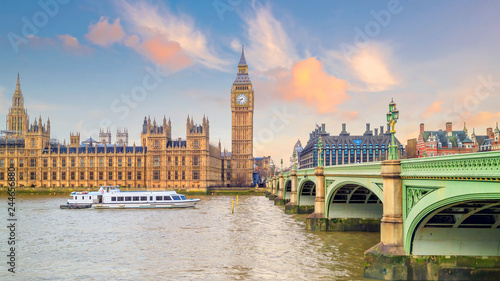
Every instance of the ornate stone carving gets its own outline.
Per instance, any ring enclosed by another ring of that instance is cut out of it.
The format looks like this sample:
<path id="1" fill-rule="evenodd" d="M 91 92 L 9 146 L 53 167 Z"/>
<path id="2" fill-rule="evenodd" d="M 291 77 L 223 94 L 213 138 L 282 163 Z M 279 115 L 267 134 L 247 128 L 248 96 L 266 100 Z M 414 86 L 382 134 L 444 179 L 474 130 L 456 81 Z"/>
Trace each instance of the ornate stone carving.
<path id="1" fill-rule="evenodd" d="M 406 207 L 407 211 L 406 214 L 408 214 L 415 205 L 425 196 L 436 189 L 432 188 L 425 188 L 411 187 L 407 187 L 406 192 Z"/>
<path id="2" fill-rule="evenodd" d="M 328 188 L 332 185 L 335 180 L 326 180 L 326 188 Z"/>

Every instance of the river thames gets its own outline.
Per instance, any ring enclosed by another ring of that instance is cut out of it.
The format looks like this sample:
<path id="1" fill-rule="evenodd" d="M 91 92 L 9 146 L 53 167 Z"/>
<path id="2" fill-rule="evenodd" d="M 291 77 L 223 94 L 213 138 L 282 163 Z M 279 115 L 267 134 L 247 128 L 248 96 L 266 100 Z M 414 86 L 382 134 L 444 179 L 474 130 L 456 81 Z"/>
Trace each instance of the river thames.
<path id="1" fill-rule="evenodd" d="M 58 205 L 65 203 L 66 197 L 58 197 L 18 195 L 16 199 L 16 274 L 7 272 L 8 228 L 1 227 L 1 265 L 0 280 L 285 280 L 363 280 L 363 252 L 379 242 L 379 233 L 337 232 L 311 232 L 305 230 L 305 215 L 285 215 L 283 206 L 276 206 L 264 196 L 239 196 L 239 204 L 231 215 L 231 200 L 236 201 L 236 196 L 187 196 L 193 198 L 199 197 L 201 201 L 195 208 L 183 209 L 103 210 L 61 210 Z M 0 216 L 7 227 L 7 200 L 4 194 L 1 198 L 2 211 Z"/>

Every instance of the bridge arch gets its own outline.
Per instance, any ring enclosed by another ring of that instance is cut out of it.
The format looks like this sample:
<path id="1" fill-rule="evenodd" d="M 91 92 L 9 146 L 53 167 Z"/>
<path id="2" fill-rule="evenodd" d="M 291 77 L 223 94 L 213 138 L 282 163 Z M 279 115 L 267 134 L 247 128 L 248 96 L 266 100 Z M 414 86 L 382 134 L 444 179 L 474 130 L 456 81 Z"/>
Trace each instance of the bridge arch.
<path id="1" fill-rule="evenodd" d="M 407 254 L 424 255 L 455 255 L 478 256 L 500 256 L 500 193 L 498 193 L 498 183 L 491 182 L 487 183 L 469 182 L 465 188 L 455 188 L 447 187 L 436 190 L 425 195 L 409 212 L 404 224 L 404 247 Z"/>
<path id="2" fill-rule="evenodd" d="M 297 189 L 297 195 L 298 205 L 314 205 L 314 204 L 316 197 L 316 185 L 315 180 L 314 180 L 307 178 L 302 180 L 301 181 Z"/>
<path id="3" fill-rule="evenodd" d="M 382 203 L 383 199 L 382 191 L 378 187 L 365 183 L 353 180 L 348 180 L 335 183 L 331 187 L 327 187 L 327 191 L 325 209 L 326 218 L 364 218 L 381 219 L 383 214 L 383 207 Z"/>
<path id="4" fill-rule="evenodd" d="M 284 199 L 290 199 L 291 195 L 291 180 L 292 179 L 289 178 L 285 179 L 284 184 Z"/>

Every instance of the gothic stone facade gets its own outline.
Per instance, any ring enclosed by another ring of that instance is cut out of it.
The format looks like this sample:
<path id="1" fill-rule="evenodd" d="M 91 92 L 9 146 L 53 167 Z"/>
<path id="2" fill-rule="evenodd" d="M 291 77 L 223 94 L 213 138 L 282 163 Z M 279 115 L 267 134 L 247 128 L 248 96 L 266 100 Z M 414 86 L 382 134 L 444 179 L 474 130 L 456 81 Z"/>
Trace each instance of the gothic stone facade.
<path id="1" fill-rule="evenodd" d="M 34 186 L 39 187 L 95 187 L 103 185 L 111 185 L 155 189 L 180 189 L 205 191 L 208 186 L 220 186 L 224 184 L 221 156 L 221 147 L 209 144 L 209 119 L 203 118 L 202 125 L 195 125 L 193 119 L 188 119 L 186 126 L 186 139 L 172 140 L 170 133 L 172 124 L 164 119 L 162 127 L 148 119 L 144 121 L 141 137 L 141 146 L 125 146 L 101 144 L 90 139 L 80 144 L 80 135 L 71 133 L 69 146 L 50 139 L 50 124 L 44 125 L 41 120 L 35 122 L 25 131 L 8 131 L 0 139 L 0 186 L 7 186 L 7 169 L 12 166 L 16 168 L 17 184 L 22 187 Z"/>

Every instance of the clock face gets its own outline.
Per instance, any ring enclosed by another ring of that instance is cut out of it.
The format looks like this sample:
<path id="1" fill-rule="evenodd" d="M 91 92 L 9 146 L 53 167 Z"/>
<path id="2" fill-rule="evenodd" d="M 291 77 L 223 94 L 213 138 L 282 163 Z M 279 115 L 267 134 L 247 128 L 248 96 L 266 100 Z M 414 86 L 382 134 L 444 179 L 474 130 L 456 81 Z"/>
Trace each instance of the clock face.
<path id="1" fill-rule="evenodd" d="M 245 105 L 247 103 L 248 99 L 248 97 L 244 94 L 239 94 L 236 98 L 237 103 L 240 105 Z"/>

